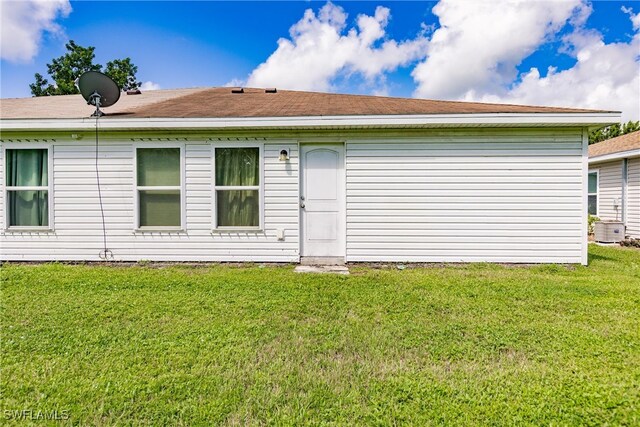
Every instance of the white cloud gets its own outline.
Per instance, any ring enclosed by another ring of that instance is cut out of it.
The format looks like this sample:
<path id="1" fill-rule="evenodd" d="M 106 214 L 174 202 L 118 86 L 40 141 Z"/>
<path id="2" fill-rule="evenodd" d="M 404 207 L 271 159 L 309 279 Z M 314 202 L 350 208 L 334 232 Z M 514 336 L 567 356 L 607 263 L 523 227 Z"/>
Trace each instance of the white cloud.
<path id="1" fill-rule="evenodd" d="M 11 62 L 25 62 L 34 58 L 38 52 L 43 32 L 47 32 L 55 34 L 62 34 L 62 29 L 55 21 L 60 17 L 67 17 L 71 11 L 69 0 L 22 0 L 18 1 L 8 0 L 1 0 L 0 5 L 0 57 Z"/>
<path id="2" fill-rule="evenodd" d="M 633 9 L 629 7 L 629 8 L 622 6 L 621 9 L 623 12 L 629 15 L 633 25 L 634 30 L 640 30 L 640 13 L 635 14 L 633 13 Z"/>
<path id="3" fill-rule="evenodd" d="M 241 79 L 235 78 L 233 78 L 233 79 L 223 85 L 223 87 L 241 87 L 245 86 L 245 81 Z"/>
<path id="4" fill-rule="evenodd" d="M 553 68 L 549 68 L 547 75 L 542 78 L 538 69 L 533 68 L 523 75 L 521 81 L 509 89 L 506 93 L 479 97 L 479 101 L 565 106 L 622 111 L 623 121 L 640 119 L 640 35 L 637 31 L 630 43 L 604 43 L 602 35 L 594 31 L 580 30 L 566 37 L 566 41 L 570 46 L 570 51 L 577 61 L 573 67 L 559 72 Z"/>
<path id="5" fill-rule="evenodd" d="M 146 81 L 145 83 L 144 81 L 140 87 L 141 92 L 142 91 L 148 91 L 157 90 L 161 89 L 160 85 L 151 81 Z"/>
<path id="6" fill-rule="evenodd" d="M 306 10 L 302 19 L 290 28 L 290 39 L 281 38 L 274 53 L 251 73 L 247 82 L 247 86 L 268 87 L 279 87 L 291 89 L 329 91 L 334 79 L 339 76 L 348 76 L 356 73 L 361 75 L 369 82 L 374 82 L 388 72 L 424 56 L 426 39 L 419 34 L 414 40 L 397 42 L 386 38 L 385 29 L 390 18 L 390 9 L 378 6 L 373 16 L 361 15 L 357 17 L 355 27 L 347 29 L 347 15 L 342 8 L 331 3 L 327 3 L 316 13 L 311 9 Z"/>
<path id="7" fill-rule="evenodd" d="M 586 20 L 580 12 L 581 0 L 549 1 L 514 0 L 497 3 L 492 1 L 477 1 L 441 0 L 433 9 L 433 13 L 439 18 L 440 26 L 430 38 L 427 59 L 416 66 L 412 74 L 417 84 L 415 95 L 421 97 L 448 99 L 469 98 L 497 92 L 517 78 L 517 65 L 564 25 L 572 15 Z"/>
<path id="8" fill-rule="evenodd" d="M 440 20 L 441 27 L 434 32 L 429 42 L 427 59 L 416 66 L 412 74 L 417 84 L 415 96 L 431 98 L 489 102 L 500 102 L 615 110 L 623 111 L 623 120 L 639 120 L 640 113 L 640 14 L 633 14 L 632 9 L 622 8 L 632 21 L 635 32 L 631 41 L 606 44 L 600 32 L 583 27 L 592 10 L 588 3 L 575 0 L 553 2 L 513 1 L 501 3 L 499 7 L 487 2 L 460 2 L 453 0 L 442 0 L 433 10 Z M 559 72 L 556 67 L 549 67 L 546 76 L 542 77 L 539 69 L 535 67 L 519 76 L 516 66 L 529 55 L 557 35 L 566 24 L 574 30 L 562 38 L 563 44 L 559 52 L 572 56 L 576 61 L 575 65 Z"/>

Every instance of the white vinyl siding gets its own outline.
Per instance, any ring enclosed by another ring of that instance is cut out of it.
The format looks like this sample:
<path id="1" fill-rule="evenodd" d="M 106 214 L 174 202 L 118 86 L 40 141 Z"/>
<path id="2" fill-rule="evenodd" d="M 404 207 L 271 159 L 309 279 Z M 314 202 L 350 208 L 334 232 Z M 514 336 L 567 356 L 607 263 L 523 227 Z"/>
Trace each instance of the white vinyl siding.
<path id="1" fill-rule="evenodd" d="M 294 262 L 299 259 L 298 222 L 298 155 L 297 144 L 290 141 L 275 141 L 264 144 L 264 228 L 258 232 L 212 232 L 211 227 L 213 196 L 212 154 L 216 141 L 190 141 L 184 143 L 185 163 L 184 183 L 185 217 L 184 230 L 135 232 L 134 225 L 136 220 L 135 197 L 135 147 L 140 145 L 129 139 L 115 139 L 105 135 L 101 140 L 99 161 L 107 234 L 107 246 L 113 253 L 115 260 L 124 261 L 151 260 L 176 261 L 239 261 Z M 93 140 L 59 140 L 54 143 L 52 173 L 56 229 L 50 232 L 3 232 L 0 236 L 0 260 L 100 260 L 98 255 L 102 248 L 102 226 L 96 187 Z M 278 160 L 280 149 L 288 149 L 291 159 L 284 163 Z M 282 229 L 285 237 L 284 242 L 277 239 L 277 229 Z M 168 140 L 153 143 L 172 145 L 176 141 Z"/>
<path id="2" fill-rule="evenodd" d="M 623 181 L 623 160 L 617 160 L 610 162 L 604 163 L 592 166 L 592 168 L 597 168 L 599 173 L 598 204 L 598 216 L 601 220 L 614 221 L 622 221 L 622 217 Z M 616 210 L 616 203 L 619 205 Z"/>
<path id="3" fill-rule="evenodd" d="M 582 165 L 582 129 L 540 129 L 421 130 L 421 137 L 346 138 L 347 238 L 347 261 L 472 262 L 476 261 L 581 263 L 583 201 L 582 190 L 587 174 Z M 116 260 L 297 262 L 299 258 L 299 163 L 298 142 L 293 139 L 262 139 L 223 138 L 212 140 L 174 137 L 148 142 L 155 145 L 183 143 L 184 163 L 183 187 L 184 217 L 183 230 L 136 232 L 135 148 L 143 142 L 105 134 L 101 139 L 99 162 L 107 232 L 107 245 Z M 102 247 L 102 227 L 96 188 L 93 140 L 58 140 L 52 143 L 52 191 L 56 229 L 48 232 L 1 232 L 0 237 L 0 260 L 97 260 Z M 212 230 L 212 214 L 215 208 L 213 165 L 214 146 L 239 143 L 263 145 L 262 186 L 263 214 L 261 230 Z M 279 152 L 287 149 L 291 160 L 279 161 Z M 278 229 L 283 231 L 284 241 L 277 240 Z"/>
<path id="4" fill-rule="evenodd" d="M 640 239 L 640 158 L 628 159 L 627 192 L 626 215 L 627 223 L 627 234 L 632 237 Z"/>
<path id="5" fill-rule="evenodd" d="M 5 195 L 5 191 L 4 182 L 5 182 L 4 175 L 5 166 L 4 149 L 0 146 L 0 207 L 0 232 L 4 233 L 6 225 L 5 208 L 5 203 L 4 199 Z M 1 247 L 2 243 L 0 240 L 0 254 L 1 252 Z"/>
<path id="6" fill-rule="evenodd" d="M 472 262 L 479 261 L 580 263 L 582 244 L 583 180 L 587 175 L 582 163 L 582 130 L 551 130 L 435 131 L 425 137 L 411 139 L 347 140 L 347 261 L 430 262 Z"/>

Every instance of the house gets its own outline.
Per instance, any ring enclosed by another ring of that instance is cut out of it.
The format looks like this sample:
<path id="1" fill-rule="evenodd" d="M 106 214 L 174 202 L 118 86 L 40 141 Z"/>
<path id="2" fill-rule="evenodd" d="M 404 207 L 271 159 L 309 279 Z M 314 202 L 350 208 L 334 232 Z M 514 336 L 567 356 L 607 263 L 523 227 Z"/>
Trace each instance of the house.
<path id="1" fill-rule="evenodd" d="M 589 199 L 588 210 L 589 214 L 597 216 L 602 220 L 621 221 L 625 224 L 627 236 L 640 240 L 640 131 L 631 133 L 606 140 L 589 146 Z"/>
<path id="2" fill-rule="evenodd" d="M 1 151 L 0 260 L 116 260 L 300 262 L 306 260 L 337 262 L 442 262 L 587 263 L 587 138 L 589 129 L 620 121 L 618 112 L 562 108 L 457 102 L 258 89 L 207 88 L 151 91 L 136 95 L 125 95 L 98 120 L 90 116 L 93 110 L 79 95 L 2 100 L 0 106 Z"/>

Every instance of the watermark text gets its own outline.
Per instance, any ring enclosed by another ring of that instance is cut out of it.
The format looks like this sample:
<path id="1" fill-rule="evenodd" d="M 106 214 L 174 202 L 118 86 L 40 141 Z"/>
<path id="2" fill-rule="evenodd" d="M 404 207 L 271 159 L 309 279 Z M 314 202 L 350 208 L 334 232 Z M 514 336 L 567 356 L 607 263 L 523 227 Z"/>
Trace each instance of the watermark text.
<path id="1" fill-rule="evenodd" d="M 35 421 L 40 420 L 45 421 L 68 420 L 70 417 L 70 410 L 45 410 L 23 409 L 18 409 L 16 410 L 3 410 L 3 415 L 5 420 L 26 420 Z"/>

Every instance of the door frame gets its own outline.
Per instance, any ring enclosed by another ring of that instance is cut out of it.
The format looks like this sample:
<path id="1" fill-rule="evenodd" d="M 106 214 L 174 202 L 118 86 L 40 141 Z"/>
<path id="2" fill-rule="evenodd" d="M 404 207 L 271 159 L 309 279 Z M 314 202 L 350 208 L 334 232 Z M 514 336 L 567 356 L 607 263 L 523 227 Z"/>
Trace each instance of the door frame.
<path id="1" fill-rule="evenodd" d="M 344 255 L 336 258 L 342 258 L 344 262 L 347 262 L 347 187 L 346 183 L 347 179 L 347 142 L 339 138 L 326 139 L 298 140 L 298 154 L 299 158 L 298 179 L 298 226 L 299 232 L 298 236 L 299 244 L 298 253 L 299 251 L 298 262 L 304 257 L 303 251 L 304 243 L 303 216 L 303 209 L 299 206 L 303 192 L 303 182 L 304 166 L 306 163 L 303 158 L 303 147 L 314 146 L 341 146 L 343 151 L 343 164 L 342 177 L 339 177 L 338 182 L 342 184 L 343 193 L 343 197 L 341 201 L 342 216 L 342 221 L 343 249 Z"/>

